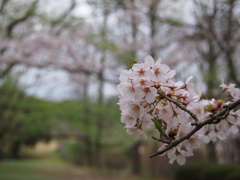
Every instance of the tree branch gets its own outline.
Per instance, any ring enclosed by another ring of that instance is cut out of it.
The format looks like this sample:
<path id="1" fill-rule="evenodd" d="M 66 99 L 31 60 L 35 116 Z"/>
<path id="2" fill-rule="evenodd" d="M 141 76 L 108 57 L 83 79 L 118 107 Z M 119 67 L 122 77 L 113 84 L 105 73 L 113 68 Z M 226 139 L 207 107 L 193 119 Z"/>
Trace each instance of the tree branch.
<path id="1" fill-rule="evenodd" d="M 6 29 L 7 32 L 6 33 L 7 37 L 10 37 L 8 38 L 12 37 L 12 32 L 15 26 L 18 25 L 18 24 L 23 22 L 30 18 L 30 17 L 34 15 L 34 12 L 36 8 L 37 4 L 39 0 L 35 0 L 31 5 L 28 10 L 27 10 L 23 16 L 16 19 L 9 24 Z"/>
<path id="2" fill-rule="evenodd" d="M 8 65 L 7 66 L 0 74 L 0 79 L 4 78 L 12 69 L 16 64 L 17 63 L 12 63 Z"/>
<path id="3" fill-rule="evenodd" d="M 199 122 L 199 120 L 196 115 L 186 108 L 182 103 L 171 98 L 166 95 L 160 91 L 158 91 L 158 93 L 161 97 L 165 98 L 169 101 L 173 103 L 181 109 L 189 114 L 195 121 L 195 122 Z"/>
<path id="4" fill-rule="evenodd" d="M 7 4 L 9 1 L 10 0 L 2 0 L 2 2 L 0 6 L 0 14 L 3 14 L 4 12 L 4 8 Z"/>
<path id="5" fill-rule="evenodd" d="M 76 1 L 77 0 L 71 0 L 71 5 L 57 18 L 52 21 L 52 27 L 54 27 L 58 25 L 59 25 L 59 29 L 56 32 L 57 35 L 59 35 L 61 31 L 64 27 L 64 23 L 63 25 L 64 20 L 68 17 L 75 8 L 77 4 Z"/>
<path id="6" fill-rule="evenodd" d="M 240 99 L 238 99 L 238 100 L 226 106 L 224 106 L 224 109 L 215 115 L 214 115 L 208 119 L 200 123 L 197 123 L 195 124 L 196 126 L 194 129 L 184 136 L 178 139 L 173 141 L 165 148 L 164 149 L 157 152 L 151 155 L 149 158 L 156 157 L 154 156 L 160 155 L 164 153 L 172 148 L 176 146 L 185 140 L 190 138 L 193 135 L 199 130 L 203 127 L 208 124 L 215 124 L 220 122 L 221 120 L 226 118 L 229 114 L 229 112 L 235 108 L 240 105 Z"/>

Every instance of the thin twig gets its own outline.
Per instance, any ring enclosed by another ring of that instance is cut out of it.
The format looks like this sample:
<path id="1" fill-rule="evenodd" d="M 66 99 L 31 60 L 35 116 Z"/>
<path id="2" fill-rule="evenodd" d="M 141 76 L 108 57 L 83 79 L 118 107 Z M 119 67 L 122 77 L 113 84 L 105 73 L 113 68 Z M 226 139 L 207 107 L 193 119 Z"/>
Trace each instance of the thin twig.
<path id="1" fill-rule="evenodd" d="M 195 121 L 197 124 L 199 121 L 199 120 L 196 115 L 185 107 L 182 103 L 175 100 L 169 97 L 160 91 L 158 91 L 158 93 L 160 96 L 165 98 L 169 101 L 173 103 L 181 109 L 189 114 Z"/>
<path id="2" fill-rule="evenodd" d="M 171 144 L 172 141 L 166 138 L 165 139 L 161 137 L 162 138 L 157 138 L 153 136 L 152 135 L 152 139 L 153 139 L 160 142 L 168 144 Z"/>

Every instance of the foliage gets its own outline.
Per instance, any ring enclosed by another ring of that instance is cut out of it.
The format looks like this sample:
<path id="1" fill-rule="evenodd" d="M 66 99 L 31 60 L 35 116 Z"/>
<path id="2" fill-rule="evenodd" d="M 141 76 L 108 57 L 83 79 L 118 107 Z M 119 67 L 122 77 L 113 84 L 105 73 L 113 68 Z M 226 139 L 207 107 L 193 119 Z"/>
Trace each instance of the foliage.
<path id="1" fill-rule="evenodd" d="M 49 140 L 50 136 L 50 131 L 51 123 L 49 119 L 50 115 L 48 108 L 48 104 L 42 100 L 32 97 L 26 96 L 24 92 L 20 89 L 17 86 L 11 78 L 5 81 L 0 87 L 1 96 L 0 99 L 0 115 L 1 119 L 0 128 L 0 136 L 1 144 L 0 153 L 8 153 L 14 157 L 18 157 L 19 155 L 20 146 L 24 144 L 27 145 L 34 145 L 37 141 L 42 140 Z"/>
<path id="2" fill-rule="evenodd" d="M 52 107 L 52 114 L 57 121 L 58 123 L 63 122 L 73 126 L 81 133 L 88 133 L 92 135 L 94 135 L 99 127 L 96 126 L 97 120 L 99 118 L 99 114 L 101 114 L 101 116 L 104 128 L 108 128 L 115 125 L 115 119 L 119 119 L 120 115 L 120 113 L 116 104 L 116 100 L 110 100 L 105 104 L 99 104 L 87 99 L 82 99 L 78 100 L 69 100 L 58 103 L 55 103 Z M 88 108 L 86 113 L 86 108 Z"/>
<path id="3" fill-rule="evenodd" d="M 174 174 L 175 178 L 173 179 L 178 180 L 193 180 L 191 179 L 198 180 L 207 180 L 205 179 L 217 180 L 221 179 L 222 180 L 235 180 L 240 179 L 240 166 L 235 164 L 229 164 L 221 165 L 213 163 L 201 162 L 196 162 L 194 163 L 190 163 L 185 165 L 181 167 L 177 167 Z"/>
<path id="4" fill-rule="evenodd" d="M 85 148 L 87 147 L 85 147 L 83 142 L 74 140 L 67 140 L 65 143 L 64 147 L 65 151 L 66 152 L 62 153 L 61 154 L 63 158 L 64 159 L 70 162 L 78 164 L 86 164 L 86 162 L 84 162 L 85 158 L 84 159 L 83 155 L 85 152 Z"/>
<path id="5" fill-rule="evenodd" d="M 61 155 L 65 158 L 73 162 L 82 163 L 86 163 L 88 157 L 92 152 L 92 156 L 96 156 L 96 143 L 99 143 L 102 148 L 107 151 L 115 146 L 119 147 L 123 145 L 127 147 L 128 141 L 124 142 L 124 137 L 125 133 L 120 122 L 115 121 L 120 118 L 120 114 L 118 106 L 116 104 L 116 99 L 109 99 L 103 104 L 96 103 L 90 100 L 82 99 L 80 100 L 70 100 L 61 102 L 54 105 L 53 113 L 53 117 L 55 117 L 55 128 L 56 134 L 64 134 L 74 139 L 66 140 L 65 144 L 64 151 L 61 151 Z M 99 131 L 100 129 L 103 137 L 101 142 L 98 141 Z M 61 130 L 61 124 L 65 128 Z M 99 119 L 101 123 L 99 125 Z"/>
<path id="6" fill-rule="evenodd" d="M 19 157 L 20 149 L 22 145 L 33 145 L 40 140 L 48 140 L 51 138 L 64 138 L 66 139 L 73 138 L 73 141 L 67 141 L 64 148 L 65 150 L 60 153 L 68 160 L 75 162 L 85 162 L 89 155 L 89 150 L 92 151 L 92 155 L 95 156 L 96 147 L 95 142 L 99 143 L 103 149 L 108 149 L 112 146 L 109 145 L 123 142 L 123 134 L 125 134 L 121 124 L 115 120 L 120 118 L 120 113 L 115 99 L 109 99 L 102 105 L 88 99 L 70 100 L 54 103 L 38 99 L 34 97 L 28 96 L 18 87 L 15 81 L 10 78 L 3 83 L 0 88 L 1 95 L 0 99 L 1 115 L 0 133 L 1 145 L 0 151 L 3 156 Z M 98 142 L 99 130 L 102 129 L 103 141 Z M 99 119 L 102 124 L 99 125 Z"/>
<path id="7" fill-rule="evenodd" d="M 3 180 L 69 180 L 90 179 L 121 180 L 152 180 L 152 178 L 136 177 L 118 171 L 114 171 L 114 173 L 104 170 L 97 168 L 80 167 L 74 166 L 59 159 L 32 159 L 30 160 L 24 160 L 18 161 L 14 160 L 8 161 L 2 161 L 0 164 L 0 179 Z"/>

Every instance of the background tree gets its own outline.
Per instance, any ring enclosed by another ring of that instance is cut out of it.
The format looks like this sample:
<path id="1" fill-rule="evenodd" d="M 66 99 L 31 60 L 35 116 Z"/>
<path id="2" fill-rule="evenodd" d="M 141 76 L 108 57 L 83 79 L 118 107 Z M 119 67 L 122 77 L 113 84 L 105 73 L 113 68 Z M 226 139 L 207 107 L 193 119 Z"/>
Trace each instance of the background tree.
<path id="1" fill-rule="evenodd" d="M 109 93 L 114 94 L 120 71 L 131 67 L 130 60 L 134 58 L 140 61 L 149 53 L 156 59 L 161 58 L 163 62 L 181 71 L 177 79 L 183 78 L 194 73 L 200 75 L 195 79 L 199 84 L 203 84 L 209 98 L 218 94 L 216 88 L 222 78 L 233 81 L 239 80 L 239 75 L 236 69 L 240 64 L 237 60 L 238 52 L 238 18 L 239 14 L 237 10 L 239 3 L 235 1 L 177 1 L 155 0 L 148 1 L 136 0 L 115 1 L 103 0 L 79 1 L 75 0 L 65 1 L 50 1 L 24 0 L 18 1 L 2 0 L 0 4 L 1 31 L 0 36 L 1 41 L 0 48 L 0 74 L 1 84 L 9 74 L 15 72 L 22 67 L 33 83 L 31 87 L 36 87 L 35 80 L 52 88 L 52 93 L 48 92 L 47 100 L 62 100 L 64 96 L 75 100 L 47 106 L 54 112 L 51 116 L 55 126 L 53 138 L 65 137 L 60 141 L 68 143 L 73 138 L 78 147 L 85 156 L 83 163 L 91 165 L 113 164 L 106 156 L 117 156 L 116 152 L 124 154 L 118 159 L 132 158 L 132 170 L 136 173 L 142 173 L 146 167 L 144 156 L 149 146 L 155 150 L 158 148 L 139 140 L 122 143 L 121 135 L 117 135 L 119 143 L 117 143 L 106 135 L 113 133 L 110 125 L 122 133 L 121 124 L 116 123 L 118 118 L 116 107 L 112 105 L 113 101 L 109 102 Z M 157 159 L 153 159 L 149 164 L 149 168 L 153 176 L 160 174 L 159 168 L 164 171 Z M 89 10 L 88 16 L 82 16 L 83 7 Z M 71 89 L 66 93 L 57 93 L 66 88 Z M 25 92 L 29 93 L 31 88 L 26 88 L 23 93 L 27 97 Z M 53 81 L 49 81 L 49 75 L 55 76 Z M 18 84 L 27 84 L 24 78 Z M 113 152 L 106 152 L 106 149 L 113 150 Z M 59 113 L 58 109 L 66 109 Z M 114 113 L 109 117 L 105 114 Z M 133 151 L 126 150 L 126 146 Z M 64 129 L 73 133 L 69 134 Z M 190 11 L 194 8 L 194 13 Z"/>
<path id="2" fill-rule="evenodd" d="M 206 85 L 206 95 L 210 98 L 218 96 L 219 92 L 217 88 L 223 78 L 227 82 L 232 82 L 239 86 L 239 74 L 236 69 L 239 65 L 237 58 L 238 54 L 239 42 L 239 23 L 237 19 L 239 19 L 239 15 L 236 11 L 239 5 L 236 0 L 226 1 L 217 1 L 213 0 L 211 1 L 195 1 L 195 7 L 196 23 L 194 37 L 198 42 L 197 49 L 197 53 L 200 55 L 196 58 L 199 64 L 204 75 L 203 78 Z M 210 152 L 209 157 L 215 161 L 217 160 L 217 154 L 212 143 L 209 149 Z"/>
<path id="3" fill-rule="evenodd" d="M 8 78 L 0 87 L 1 96 L 0 99 L 0 105 L 1 109 L 0 114 L 1 118 L 0 129 L 0 138 L 1 142 L 0 151 L 1 157 L 8 156 L 14 158 L 20 158 L 20 150 L 23 145 L 32 146 L 36 144 L 40 140 L 46 141 L 50 139 L 51 135 L 50 136 L 51 123 L 47 107 L 45 103 L 41 100 L 33 97 L 27 97 L 23 91 L 17 87 L 17 83 L 12 78 Z"/>

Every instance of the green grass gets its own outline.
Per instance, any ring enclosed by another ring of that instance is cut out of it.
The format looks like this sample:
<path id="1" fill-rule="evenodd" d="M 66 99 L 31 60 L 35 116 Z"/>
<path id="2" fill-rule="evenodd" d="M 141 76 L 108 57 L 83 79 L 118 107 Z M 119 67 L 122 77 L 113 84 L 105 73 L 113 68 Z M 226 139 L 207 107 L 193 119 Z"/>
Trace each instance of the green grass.
<path id="1" fill-rule="evenodd" d="M 0 162 L 0 180 L 57 180 L 61 179 L 57 176 L 64 174 L 69 167 L 70 169 L 70 166 L 61 162 L 52 160 L 19 160 L 17 161 L 4 161 Z"/>
<path id="2" fill-rule="evenodd" d="M 12 160 L 0 161 L 0 180 L 150 180 L 152 179 L 118 173 L 117 172 L 113 173 L 108 173 L 104 171 L 97 169 L 92 169 L 85 167 L 78 167 L 60 160 L 56 158 L 47 158 L 49 159 L 44 159 Z"/>

